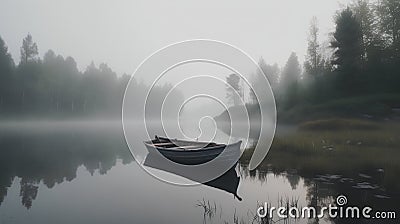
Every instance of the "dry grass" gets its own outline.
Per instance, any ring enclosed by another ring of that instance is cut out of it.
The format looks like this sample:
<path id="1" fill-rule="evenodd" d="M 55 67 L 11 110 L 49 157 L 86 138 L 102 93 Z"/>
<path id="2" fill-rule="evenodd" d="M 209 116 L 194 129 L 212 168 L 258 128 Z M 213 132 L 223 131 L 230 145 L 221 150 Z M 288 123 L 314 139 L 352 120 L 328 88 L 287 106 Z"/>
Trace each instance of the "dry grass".
<path id="1" fill-rule="evenodd" d="M 311 175 L 328 173 L 333 174 L 339 174 L 351 176 L 356 175 L 361 172 L 380 169 L 384 169 L 385 173 L 384 184 L 389 188 L 400 189 L 400 182 L 396 176 L 400 171 L 400 124 L 382 124 L 374 123 L 375 128 L 369 128 L 361 129 L 360 126 L 353 128 L 327 130 L 315 129 L 307 129 L 307 132 L 302 128 L 294 134 L 285 137 L 275 138 L 267 157 L 260 166 L 260 168 L 270 168 L 279 170 L 296 169 L 304 175 Z M 251 157 L 253 148 L 245 151 L 241 159 L 244 163 L 248 162 Z M 352 127 L 359 125 L 369 125 L 371 124 L 358 123 L 358 121 L 350 121 Z"/>

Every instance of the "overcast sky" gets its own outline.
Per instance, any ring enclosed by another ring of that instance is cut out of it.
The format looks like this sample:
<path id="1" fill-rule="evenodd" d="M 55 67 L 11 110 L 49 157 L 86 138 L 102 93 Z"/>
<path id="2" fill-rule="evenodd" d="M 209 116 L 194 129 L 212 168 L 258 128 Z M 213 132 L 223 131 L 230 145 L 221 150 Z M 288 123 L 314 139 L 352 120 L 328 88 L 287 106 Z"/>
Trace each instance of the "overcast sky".
<path id="1" fill-rule="evenodd" d="M 130 74 L 151 53 L 166 45 L 183 40 L 197 38 L 215 39 L 232 44 L 242 49 L 257 61 L 261 56 L 269 63 L 276 62 L 283 65 L 292 51 L 296 51 L 302 61 L 305 55 L 307 35 L 310 20 L 314 15 L 318 18 L 321 31 L 321 39 L 327 39 L 327 34 L 333 30 L 333 15 L 338 8 L 350 0 L 299 0 L 221 1 L 190 1 L 186 0 L 178 1 L 155 1 L 145 0 L 141 1 L 79 0 L 58 1 L 50 0 L 1 0 L 0 27 L 0 36 L 5 40 L 17 64 L 19 60 L 19 50 L 24 36 L 29 32 L 37 43 L 41 57 L 49 49 L 53 49 L 56 53 L 74 57 L 80 69 L 84 69 L 92 60 L 96 63 L 105 62 L 120 74 L 124 72 Z"/>

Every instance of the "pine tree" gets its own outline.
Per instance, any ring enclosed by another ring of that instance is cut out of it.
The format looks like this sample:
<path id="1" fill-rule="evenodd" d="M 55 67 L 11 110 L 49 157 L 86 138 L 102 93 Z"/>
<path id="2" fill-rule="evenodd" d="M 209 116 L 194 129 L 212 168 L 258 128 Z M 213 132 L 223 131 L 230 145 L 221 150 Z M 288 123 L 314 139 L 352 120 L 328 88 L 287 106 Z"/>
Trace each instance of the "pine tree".
<path id="1" fill-rule="evenodd" d="M 38 48 L 36 43 L 34 42 L 33 41 L 32 37 L 29 33 L 23 40 L 23 43 L 20 50 L 21 58 L 21 59 L 20 63 L 25 64 L 31 61 L 36 61 L 38 60 L 37 55 L 38 57 Z"/>
<path id="2" fill-rule="evenodd" d="M 333 39 L 331 43 L 331 46 L 334 50 L 333 58 L 332 63 L 339 75 L 338 83 L 341 90 L 349 94 L 354 93 L 357 88 L 359 88 L 358 80 L 361 80 L 356 76 L 360 73 L 363 52 L 362 47 L 362 32 L 361 27 L 358 21 L 355 16 L 349 8 L 347 8 L 338 15 L 336 19 L 336 29 L 333 35 Z"/>

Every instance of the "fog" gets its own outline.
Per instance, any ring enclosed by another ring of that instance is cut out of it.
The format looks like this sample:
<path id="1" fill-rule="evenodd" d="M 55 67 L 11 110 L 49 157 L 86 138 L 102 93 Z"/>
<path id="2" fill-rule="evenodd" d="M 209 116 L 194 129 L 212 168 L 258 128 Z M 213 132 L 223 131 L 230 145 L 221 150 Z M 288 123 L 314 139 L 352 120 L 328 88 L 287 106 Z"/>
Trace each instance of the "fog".
<path id="1" fill-rule="evenodd" d="M 9 118 L 19 117 L 72 118 L 85 116 L 92 119 L 106 115 L 110 119 L 121 116 L 122 100 L 131 75 L 151 54 L 168 45 L 190 39 L 213 39 L 230 44 L 247 53 L 260 67 L 252 65 L 241 70 L 239 74 L 222 66 L 210 63 L 187 63 L 170 70 L 154 83 L 163 70 L 147 65 L 149 70 L 133 77 L 131 81 L 132 99 L 129 103 L 132 107 L 142 109 L 142 105 L 149 104 L 146 116 L 158 118 L 163 107 L 168 108 L 166 113 L 176 117 L 178 110 L 196 117 L 205 116 L 217 117 L 232 106 L 246 106 L 252 120 L 259 120 L 260 106 L 276 101 L 278 113 L 286 120 L 305 120 L 309 112 L 319 110 L 316 116 L 325 115 L 332 111 L 329 105 L 339 105 L 338 110 L 349 111 L 335 102 L 339 98 L 352 101 L 348 98 L 397 92 L 396 82 L 397 38 L 390 25 L 383 23 L 394 18 L 382 3 L 361 1 L 349 4 L 350 0 L 330 1 L 274 1 L 234 2 L 220 1 L 196 2 L 176 1 L 168 2 L 136 1 L 84 1 L 12 1 L 2 1 L 3 12 L 0 16 L 0 33 L 2 49 L 2 68 L 0 100 L 2 117 Z M 275 98 L 258 101 L 255 92 L 269 90 L 264 78 L 269 80 Z M 209 100 L 187 102 L 192 96 L 205 93 L 221 101 Z M 374 18 L 380 23 L 372 23 L 367 28 L 359 26 L 363 19 Z M 361 108 L 351 108 L 352 116 L 369 112 Z M 156 64 L 175 62 L 171 54 Z M 224 53 L 210 48 L 216 59 Z M 347 54 L 340 54 L 354 47 L 358 49 Z M 379 106 L 371 112 L 382 114 Z M 163 101 L 169 93 L 172 101 Z M 241 60 L 233 60 L 233 65 L 240 64 Z M 354 37 L 340 39 L 344 34 Z M 376 74 L 388 74 L 384 79 Z M 243 76 L 237 81 L 235 75 Z M 348 39 L 355 40 L 347 44 Z M 375 40 L 369 44 L 366 40 Z M 342 26 L 351 23 L 349 27 Z M 360 28 L 359 32 L 352 32 Z"/>
<path id="2" fill-rule="evenodd" d="M 291 219 L 257 218 L 255 211 L 262 201 L 270 207 L 276 202 L 281 205 L 320 207 L 326 204 L 339 204 L 336 196 L 344 192 L 354 206 L 372 205 L 376 211 L 393 211 L 400 195 L 399 166 L 400 98 L 400 0 L 313 0 L 195 1 L 175 0 L 165 1 L 143 0 L 1 0 L 0 27 L 0 223 L 41 223 L 45 220 L 54 223 L 111 223 L 206 223 L 271 223 L 280 222 L 289 223 Z M 177 186 L 212 180 L 205 176 L 216 170 L 222 175 L 229 167 L 230 178 L 220 181 L 235 188 L 215 188 L 244 196 L 240 203 L 231 195 L 201 186 L 183 187 Z M 163 170 L 152 154 L 161 154 L 173 162 L 175 157 L 185 163 Z M 295 223 L 340 223 L 349 219 L 325 217 L 321 219 L 295 219 Z M 193 170 L 203 171 L 199 179 L 185 173 Z M 217 157 L 215 160 L 190 167 L 185 165 Z M 175 139 L 194 140 L 184 142 Z"/>
<path id="3" fill-rule="evenodd" d="M 63 56 L 71 56 L 75 59 L 78 69 L 83 72 L 92 61 L 97 65 L 105 62 L 119 77 L 124 73 L 131 75 L 142 61 L 152 53 L 167 45 L 184 40 L 202 38 L 219 40 L 234 45 L 249 54 L 256 61 L 262 57 L 269 63 L 278 63 L 283 66 L 292 50 L 297 53 L 301 62 L 306 52 L 307 29 L 312 16 L 318 17 L 321 31 L 321 39 L 325 39 L 332 30 L 333 26 L 332 16 L 341 4 L 349 2 L 349 0 L 331 1 L 322 1 L 316 0 L 300 2 L 286 1 L 256 1 L 249 4 L 245 2 L 212 1 L 202 2 L 171 1 L 167 2 L 141 1 L 60 1 L 56 2 L 47 0 L 31 1 L 15 1 L 7 0 L 2 2 L 2 8 L 6 9 L 0 16 L 0 35 L 6 43 L 15 63 L 19 63 L 21 42 L 29 32 L 39 47 L 39 55 L 42 59 L 45 53 L 50 49 Z M 196 86 L 207 87 L 211 94 L 227 104 L 224 79 L 232 72 L 218 66 L 199 63 L 179 67 L 170 72 L 159 83 L 175 85 L 188 76 L 199 76 L 206 75 L 217 76 L 222 81 L 196 80 L 199 85 L 184 82 L 178 88 L 186 98 L 192 96 Z M 210 102 L 201 107 L 190 104 L 185 108 L 193 113 L 206 107 L 211 117 L 220 114 L 224 109 Z M 149 86 L 148 80 L 143 76 L 136 79 L 139 83 L 143 81 Z M 246 87 L 243 99 L 248 102 L 250 96 Z M 256 71 L 249 71 L 245 75 L 249 76 Z"/>
<path id="4" fill-rule="evenodd" d="M 172 43 L 188 39 L 199 38 L 215 39 L 232 44 L 242 49 L 255 59 L 262 57 L 269 63 L 276 62 L 283 65 L 292 51 L 297 52 L 301 60 L 306 52 L 305 42 L 310 19 L 315 16 L 319 19 L 322 39 L 333 31 L 333 15 L 340 5 L 350 2 L 350 0 L 334 0 L 322 1 L 318 0 L 298 1 L 291 1 L 261 0 L 249 2 L 241 1 L 212 1 L 190 2 L 181 0 L 164 2 L 154 1 L 97 1 L 93 0 L 87 1 L 72 0 L 66 1 L 41 0 L 35 1 L 23 0 L 19 1 L 9 0 L 3 0 L 1 4 L 2 12 L 0 16 L 0 34 L 7 44 L 12 55 L 18 63 L 22 40 L 28 32 L 32 34 L 39 47 L 41 57 L 49 49 L 53 49 L 56 53 L 66 56 L 74 56 L 81 70 L 93 61 L 97 64 L 105 62 L 119 74 L 125 73 L 129 74 L 133 73 L 136 67 L 149 55 L 160 48 Z"/>

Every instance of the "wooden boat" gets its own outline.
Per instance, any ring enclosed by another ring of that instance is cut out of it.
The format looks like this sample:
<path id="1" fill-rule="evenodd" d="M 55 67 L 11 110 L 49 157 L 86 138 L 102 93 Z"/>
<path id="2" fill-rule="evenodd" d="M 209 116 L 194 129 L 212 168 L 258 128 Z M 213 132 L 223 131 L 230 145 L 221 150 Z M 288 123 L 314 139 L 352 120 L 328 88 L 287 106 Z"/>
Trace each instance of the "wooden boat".
<path id="1" fill-rule="evenodd" d="M 150 154 L 153 154 L 157 152 L 161 153 L 165 157 L 169 159 L 174 162 L 186 165 L 195 165 L 205 163 L 212 160 L 222 153 L 225 149 L 229 150 L 224 156 L 223 160 L 231 160 L 238 159 L 238 155 L 240 155 L 240 149 L 241 141 L 231 144 L 220 144 L 212 142 L 204 142 L 183 140 L 173 139 L 162 137 L 155 136 L 154 140 L 146 141 L 144 142 Z"/>

